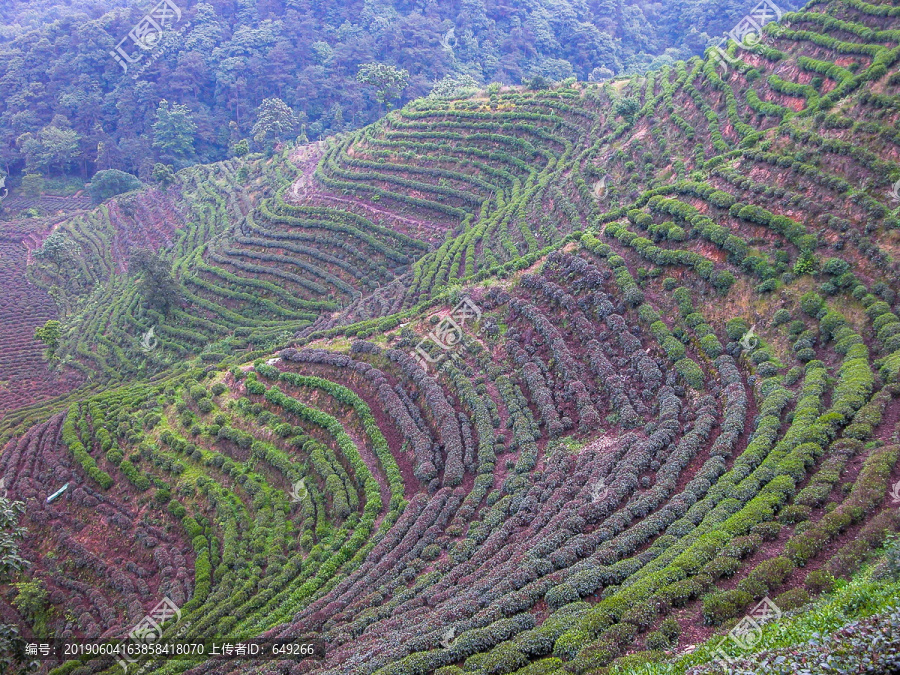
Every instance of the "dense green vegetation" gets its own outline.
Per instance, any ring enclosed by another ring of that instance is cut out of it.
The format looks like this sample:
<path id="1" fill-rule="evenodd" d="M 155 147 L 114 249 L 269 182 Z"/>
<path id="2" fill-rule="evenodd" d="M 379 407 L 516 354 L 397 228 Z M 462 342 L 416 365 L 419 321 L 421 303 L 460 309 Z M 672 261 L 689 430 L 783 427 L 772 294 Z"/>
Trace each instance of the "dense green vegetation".
<path id="1" fill-rule="evenodd" d="M 373 122 L 400 97 L 404 102 L 428 94 L 437 82 L 449 77 L 441 91 L 454 91 L 454 82 L 519 84 L 537 77 L 549 81 L 598 78 L 639 71 L 701 53 L 712 38 L 731 28 L 751 6 L 745 1 L 684 0 L 656 5 L 623 0 L 583 3 L 555 0 L 498 7 L 483 0 L 448 2 L 351 1 L 325 4 L 308 0 L 176 2 L 182 18 L 170 20 L 158 45 L 144 55 L 126 36 L 150 8 L 132 0 L 114 2 L 43 0 L 5 3 L 0 12 L 2 55 L 0 68 L 0 164 L 15 175 L 65 171 L 87 179 L 99 170 L 119 169 L 148 180 L 155 163 L 215 162 L 242 152 L 248 140 L 264 146 L 267 133 L 259 124 L 272 119 L 264 101 L 277 99 L 297 113 L 293 123 L 277 125 L 287 139 L 301 133 L 315 139 Z M 370 64 L 384 64 L 409 71 L 408 86 L 391 93 L 387 102 L 375 88 L 357 80 L 358 70 Z M 117 46 L 124 51 L 125 72 L 115 57 Z M 781 1 L 785 11 L 800 3 Z"/>

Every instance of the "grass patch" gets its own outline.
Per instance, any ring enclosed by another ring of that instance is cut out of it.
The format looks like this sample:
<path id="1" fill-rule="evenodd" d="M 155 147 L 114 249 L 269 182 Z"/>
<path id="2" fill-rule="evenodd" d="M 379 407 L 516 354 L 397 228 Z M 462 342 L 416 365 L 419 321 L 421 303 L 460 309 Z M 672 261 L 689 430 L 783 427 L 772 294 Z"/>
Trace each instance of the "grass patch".
<path id="1" fill-rule="evenodd" d="M 786 612 L 780 621 L 765 624 L 762 629 L 762 636 L 752 652 L 743 652 L 729 639 L 720 645 L 727 654 L 747 658 L 764 651 L 801 645 L 838 630 L 848 623 L 882 613 L 900 604 L 900 581 L 874 579 L 872 566 L 868 566 L 858 573 L 851 581 L 839 580 L 832 592 L 824 594 L 811 604 L 790 612 Z M 670 662 L 648 663 L 636 666 L 632 663 L 613 664 L 608 671 L 609 675 L 681 675 L 691 668 L 712 663 L 723 637 L 720 633 L 699 646 L 693 653 L 676 658 Z"/>

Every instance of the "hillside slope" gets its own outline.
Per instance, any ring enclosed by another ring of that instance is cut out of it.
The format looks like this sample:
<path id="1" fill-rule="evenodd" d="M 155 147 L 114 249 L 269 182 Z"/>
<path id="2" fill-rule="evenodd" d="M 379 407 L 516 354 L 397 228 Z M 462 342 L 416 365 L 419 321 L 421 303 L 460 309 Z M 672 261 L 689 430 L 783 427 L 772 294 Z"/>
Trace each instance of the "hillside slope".
<path id="1" fill-rule="evenodd" d="M 164 595 L 178 603 L 191 635 L 229 637 L 319 635 L 329 644 L 324 659 L 268 663 L 271 672 L 341 674 L 594 673 L 631 651 L 683 648 L 734 624 L 766 596 L 786 611 L 854 570 L 900 523 L 892 496 L 900 479 L 900 320 L 897 305 L 900 234 L 900 5 L 837 0 L 814 3 L 766 28 L 767 41 L 752 49 L 731 48 L 727 70 L 709 55 L 625 81 L 565 86 L 546 91 L 490 90 L 466 100 L 414 102 L 370 127 L 323 143 L 181 171 L 172 187 L 126 195 L 58 226 L 73 252 L 60 265 L 36 257 L 27 276 L 56 299 L 64 317 L 58 368 L 94 381 L 44 404 L 7 412 L 0 469 L 11 497 L 27 502 L 25 551 L 49 596 L 41 617 L 47 630 L 70 636 L 122 636 Z M 182 296 L 167 313 L 149 308 L 127 268 L 129 251 L 141 246 L 163 251 Z M 159 674 L 265 672 L 259 664 L 173 661 L 147 669 Z M 55 672 L 114 672 L 109 662 L 65 665 Z M 68 481 L 72 498 L 45 503 L 48 493 Z M 158 340 L 151 350 L 140 344 L 151 326 Z M 10 606 L 3 617 L 32 629 Z"/>

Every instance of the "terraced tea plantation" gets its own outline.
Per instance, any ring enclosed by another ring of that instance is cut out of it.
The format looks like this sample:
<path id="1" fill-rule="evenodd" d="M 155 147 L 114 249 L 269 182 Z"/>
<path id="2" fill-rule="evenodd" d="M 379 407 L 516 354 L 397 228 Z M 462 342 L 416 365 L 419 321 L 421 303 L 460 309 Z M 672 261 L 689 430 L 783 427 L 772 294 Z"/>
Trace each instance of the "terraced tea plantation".
<path id="1" fill-rule="evenodd" d="M 763 42 L 602 84 L 565 82 L 545 90 L 489 88 L 466 100 L 419 99 L 368 128 L 324 142 L 180 171 L 173 186 L 123 195 L 56 227 L 64 255 L 37 247 L 26 273 L 7 264 L 0 272 L 42 299 L 27 309 L 16 299 L 0 307 L 30 330 L 56 315 L 63 329 L 50 366 L 58 388 L 9 401 L 21 375 L 0 375 L 0 471 L 10 500 L 24 501 L 22 553 L 32 564 L 23 578 L 45 590 L 40 602 L 24 602 L 21 585 L 1 588 L 13 601 L 0 615 L 27 637 L 123 637 L 165 596 L 181 609 L 162 635 L 229 639 L 314 637 L 325 641 L 324 657 L 265 661 L 140 658 L 144 674 L 317 673 L 324 675 L 552 675 L 642 671 L 733 627 L 766 597 L 786 615 L 855 573 L 900 527 L 900 5 L 852 0 L 815 1 L 765 28 Z M 170 266 L 179 295 L 164 309 L 149 304 L 132 253 L 153 250 Z M 114 660 L 87 657 L 44 665 L 51 675 L 119 672 Z M 6 351 L 16 360 L 35 344 L 11 343 Z M 48 504 L 47 497 L 66 483 L 68 493 Z M 710 662 L 691 672 L 722 672 Z"/>

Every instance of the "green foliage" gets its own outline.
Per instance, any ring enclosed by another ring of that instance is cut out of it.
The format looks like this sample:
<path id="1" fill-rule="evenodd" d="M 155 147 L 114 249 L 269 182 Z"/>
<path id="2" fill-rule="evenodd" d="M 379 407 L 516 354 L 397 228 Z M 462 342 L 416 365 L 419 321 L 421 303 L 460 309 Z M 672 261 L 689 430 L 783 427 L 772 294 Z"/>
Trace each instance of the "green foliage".
<path id="1" fill-rule="evenodd" d="M 699 391 L 703 390 L 705 379 L 702 371 L 695 361 L 689 358 L 682 358 L 675 362 L 675 369 L 685 380 L 691 387 Z"/>
<path id="2" fill-rule="evenodd" d="M 181 104 L 170 104 L 165 98 L 158 102 L 155 121 L 152 126 L 153 134 L 153 147 L 158 148 L 162 157 L 172 159 L 178 166 L 182 165 L 194 155 L 194 137 L 198 128 L 187 105 Z"/>
<path id="3" fill-rule="evenodd" d="M 32 580 L 34 581 L 22 582 L 13 584 L 17 591 L 13 604 L 30 622 L 34 623 L 48 607 L 48 594 L 46 589 L 40 580 Z"/>
<path id="4" fill-rule="evenodd" d="M 113 196 L 141 188 L 142 184 L 138 178 L 132 175 L 116 169 L 97 171 L 88 187 L 94 204 L 98 204 Z"/>
<path id="5" fill-rule="evenodd" d="M 786 323 L 791 320 L 791 315 L 790 311 L 784 308 L 780 308 L 782 309 L 777 310 L 772 318 L 772 322 L 774 326 L 782 325 Z"/>
<path id="6" fill-rule="evenodd" d="M 845 260 L 838 258 L 828 258 L 823 265 L 822 270 L 825 274 L 837 277 L 847 272 L 850 268 L 850 264 Z"/>
<path id="7" fill-rule="evenodd" d="M 165 190 L 177 180 L 172 165 L 157 162 L 154 167 L 151 173 L 151 179 L 158 184 Z"/>
<path id="8" fill-rule="evenodd" d="M 61 438 L 90 484 L 125 493 L 147 521 L 176 518 L 193 542 L 195 581 L 188 613 L 202 633 L 254 634 L 291 622 L 299 608 L 328 608 L 328 632 L 370 636 L 379 655 L 377 675 L 467 671 L 491 673 L 594 672 L 641 644 L 643 630 L 650 649 L 673 649 L 680 629 L 669 610 L 700 598 L 709 624 L 737 619 L 763 594 L 799 607 L 807 597 L 783 586 L 852 526 L 855 540 L 825 565 L 834 577 L 851 572 L 894 524 L 895 511 L 882 508 L 898 449 L 878 430 L 894 388 L 872 395 L 898 364 L 890 349 L 900 335 L 877 210 L 868 200 L 890 186 L 890 172 L 873 173 L 868 187 L 857 189 L 857 176 L 877 164 L 859 151 L 844 161 L 819 161 L 818 154 L 844 148 L 804 134 L 823 120 L 792 110 L 816 99 L 805 87 L 777 86 L 803 98 L 781 109 L 763 96 L 772 51 L 758 50 L 754 69 L 720 78 L 712 62 L 685 61 L 615 85 L 544 85 L 567 65 L 541 59 L 522 72 L 538 89 L 490 90 L 486 99 L 419 100 L 363 132 L 334 138 L 314 171 L 315 148 L 287 149 L 268 159 L 239 150 L 219 167 L 159 171 L 160 183 L 178 182 L 184 225 L 160 231 L 164 254 L 143 253 L 132 261 L 133 281 L 117 273 L 124 235 L 134 233 L 126 210 L 138 204 L 165 215 L 176 191 L 151 191 L 59 228 L 78 245 L 74 255 L 41 254 L 29 272 L 36 284 L 56 285 L 67 332 L 58 349 L 67 362 L 126 381 L 87 384 L 67 402 Z M 287 86 L 253 100 L 264 102 L 255 118 L 218 70 L 221 99 L 233 105 L 235 125 L 209 125 L 203 108 L 187 95 L 206 144 L 237 148 L 244 136 L 269 149 L 293 135 L 306 92 Z M 460 636 L 448 647 L 431 628 L 406 640 L 403 653 L 378 648 L 384 621 L 444 596 L 454 585 L 477 592 L 480 605 L 458 607 Z M 408 354 L 422 334 L 437 328 L 465 288 L 473 293 L 486 314 L 440 370 L 419 369 Z M 339 36 L 379 23 L 379 3 L 367 3 L 359 20 L 316 37 L 308 83 L 346 58 Z M 513 530 L 528 538 L 498 584 L 489 574 Z M 818 268 L 814 254 L 828 246 L 835 257 L 823 261 L 824 288 L 803 295 L 799 318 L 794 294 Z M 446 57 L 462 60 L 481 48 L 485 24 L 475 21 Z M 771 341 L 745 352 L 736 343 L 774 311 Z M 859 140 L 886 133 L 834 115 L 828 124 Z M 154 325 L 161 345 L 138 356 L 132 341 Z M 557 29 L 526 22 L 522 42 Z M 852 191 L 834 172 L 854 161 Z M 281 26 L 266 24 L 244 46 L 278 33 Z M 355 600 L 347 579 L 376 584 Z M 300 7 L 280 23 L 313 25 Z M 61 409 L 52 401 L 25 411 L 32 417 Z M 687 116 L 670 131 L 660 124 L 677 110 Z M 285 40 L 270 56 L 274 65 L 293 49 Z M 720 343 L 722 312 L 755 317 L 728 321 Z M 736 575 L 736 589 L 716 590 L 718 580 Z M 776 539 L 780 556 L 755 555 Z M 641 668 L 648 654 L 633 654 L 625 662 Z M 867 56 L 891 65 L 882 46 Z M 774 128 L 753 112 L 785 119 Z M 87 293 L 71 296 L 61 285 L 70 282 Z M 599 191 L 587 182 L 618 177 Z M 549 517 L 560 497 L 571 505 Z M 197 9 L 200 27 L 214 9 Z M 764 186 L 748 177 L 779 176 Z M 409 89 L 424 86 L 417 68 Z M 829 579 L 809 577 L 810 591 Z"/>
<path id="9" fill-rule="evenodd" d="M 726 332 L 729 338 L 734 341 L 740 340 L 747 334 L 750 329 L 750 326 L 744 318 L 733 318 L 726 323 Z"/>
<path id="10" fill-rule="evenodd" d="M 374 87 L 376 100 L 382 105 L 390 109 L 392 102 L 401 96 L 403 91 L 408 86 L 410 74 L 408 70 L 380 62 L 372 62 L 361 65 L 357 77 L 358 82 Z"/>
<path id="11" fill-rule="evenodd" d="M 900 580 L 900 535 L 893 533 L 887 537 L 884 545 L 885 557 L 885 571 L 893 580 Z"/>
<path id="12" fill-rule="evenodd" d="M 26 529 L 19 526 L 19 518 L 25 511 L 25 506 L 23 502 L 7 500 L 5 496 L 0 495 L 0 582 L 7 583 L 25 571 L 30 563 L 21 555 L 19 548 L 19 542 L 26 534 Z"/>
<path id="13" fill-rule="evenodd" d="M 806 250 L 801 252 L 800 256 L 794 266 L 793 271 L 795 275 L 813 274 L 817 271 L 819 266 L 818 261 L 815 256 L 811 251 Z"/>
<path id="14" fill-rule="evenodd" d="M 138 287 L 144 298 L 150 306 L 165 313 L 181 299 L 181 292 L 172 274 L 170 263 L 158 254 L 146 249 L 137 249 L 131 255 L 129 262 L 129 273 L 139 277 Z"/>
<path id="15" fill-rule="evenodd" d="M 34 254 L 37 259 L 52 262 L 55 266 L 58 274 L 62 268 L 72 262 L 76 253 L 77 247 L 70 237 L 60 230 L 56 230 L 47 237 L 40 248 L 36 250 Z"/>
<path id="16" fill-rule="evenodd" d="M 705 624 L 717 625 L 728 619 L 738 616 L 753 599 L 749 593 L 738 589 L 724 591 L 718 591 L 703 597 L 702 610 Z"/>
<path id="17" fill-rule="evenodd" d="M 81 137 L 71 126 L 69 120 L 61 115 L 55 115 L 51 123 L 41 128 L 35 133 L 27 132 L 15 138 L 15 143 L 25 159 L 26 172 L 30 174 L 46 173 L 53 168 L 64 170 L 82 154 L 79 145 Z"/>
<path id="18" fill-rule="evenodd" d="M 628 97 L 617 100 L 613 107 L 613 115 L 623 117 L 628 124 L 632 123 L 636 114 L 640 109 L 640 104 L 634 97 Z"/>
<path id="19" fill-rule="evenodd" d="M 45 190 L 46 181 L 42 175 L 34 173 L 27 173 L 22 176 L 20 187 L 20 191 L 24 197 L 36 197 L 42 195 Z"/>
<path id="20" fill-rule="evenodd" d="M 809 316 L 817 319 L 820 312 L 824 307 L 824 301 L 821 296 L 813 291 L 810 291 L 802 296 L 800 302 L 801 309 Z"/>
<path id="21" fill-rule="evenodd" d="M 35 329 L 34 338 L 44 343 L 48 349 L 48 353 L 51 358 L 59 345 L 61 336 L 61 323 L 56 320 L 48 320 L 44 325 Z"/>
<path id="22" fill-rule="evenodd" d="M 243 157 L 250 153 L 250 147 L 248 139 L 242 139 L 236 143 L 232 146 L 231 151 L 232 155 L 236 157 Z"/>
<path id="23" fill-rule="evenodd" d="M 256 111 L 256 122 L 251 131 L 253 140 L 269 152 L 275 142 L 291 138 L 295 133 L 299 121 L 293 110 L 280 98 L 266 98 Z M 242 156 L 236 152 L 236 156 Z"/>

